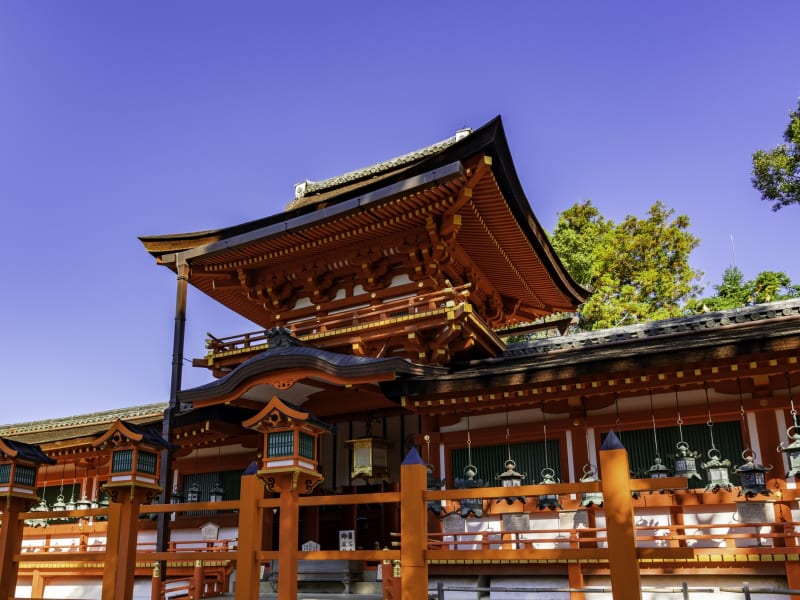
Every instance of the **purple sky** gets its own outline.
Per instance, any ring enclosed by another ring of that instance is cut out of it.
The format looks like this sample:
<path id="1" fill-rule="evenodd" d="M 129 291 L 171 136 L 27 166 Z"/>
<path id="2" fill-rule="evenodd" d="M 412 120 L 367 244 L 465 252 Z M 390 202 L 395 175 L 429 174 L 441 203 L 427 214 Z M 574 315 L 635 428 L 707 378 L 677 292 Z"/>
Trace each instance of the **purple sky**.
<path id="1" fill-rule="evenodd" d="M 3 382 L 1 423 L 15 423 L 168 400 L 175 282 L 172 273 L 156 266 L 137 241 L 137 235 L 182 232 L 229 225 L 280 212 L 301 179 L 319 180 L 387 159 L 445 138 L 464 126 L 475 128 L 501 113 L 522 183 L 542 224 L 551 231 L 559 211 L 589 197 L 608 218 L 640 215 L 657 199 L 691 217 L 693 231 L 703 242 L 691 259 L 713 285 L 732 261 L 731 235 L 737 263 L 749 279 L 764 269 L 783 270 L 800 283 L 795 237 L 800 206 L 773 213 L 750 186 L 751 152 L 778 144 L 800 92 L 797 29 L 800 5 L 796 0 L 675 3 L 609 2 L 296 2 L 58 2 L 7 0 L 0 4 L 0 187 L 3 256 L 1 372 Z M 195 292 L 189 296 L 186 356 L 202 356 L 205 331 L 224 336 L 257 328 L 231 318 Z M 208 381 L 208 373 L 186 367 L 185 388 Z"/>

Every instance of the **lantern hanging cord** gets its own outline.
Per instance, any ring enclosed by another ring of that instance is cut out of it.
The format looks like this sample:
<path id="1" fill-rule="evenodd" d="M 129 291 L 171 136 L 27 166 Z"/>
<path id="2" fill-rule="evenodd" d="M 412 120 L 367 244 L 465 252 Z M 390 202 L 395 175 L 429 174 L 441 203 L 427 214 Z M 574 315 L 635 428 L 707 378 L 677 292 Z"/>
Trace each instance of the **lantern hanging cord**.
<path id="1" fill-rule="evenodd" d="M 618 396 L 619 395 L 615 394 L 614 398 L 616 417 L 615 423 L 617 432 L 617 435 L 622 443 L 621 428 L 621 421 L 619 408 L 618 403 Z"/>
<path id="2" fill-rule="evenodd" d="M 588 426 L 588 421 L 585 410 L 584 412 L 584 430 L 586 434 L 585 439 L 586 442 L 587 458 L 591 459 L 591 443 L 590 434 Z"/>
<path id="3" fill-rule="evenodd" d="M 678 390 L 678 386 L 675 386 L 674 390 L 676 407 L 677 418 L 676 422 L 678 426 L 679 430 L 679 443 L 684 443 L 682 427 L 683 421 L 681 417 L 679 405 Z"/>
<path id="4" fill-rule="evenodd" d="M 791 410 L 790 413 L 791 413 L 794 427 L 796 428 L 798 427 L 797 414 L 793 401 L 791 379 L 789 373 L 785 371 L 785 375 L 787 382 L 787 388 Z"/>
<path id="5" fill-rule="evenodd" d="M 431 440 L 430 435 L 426 434 L 425 433 L 424 440 L 426 444 L 426 449 L 427 461 L 429 465 L 431 463 L 430 456 L 430 442 Z"/>
<path id="6" fill-rule="evenodd" d="M 544 404 L 542 404 L 543 424 L 544 446 L 545 468 L 549 468 L 548 447 L 547 431 L 546 418 L 546 414 L 544 410 Z"/>
<path id="7" fill-rule="evenodd" d="M 655 456 L 660 459 L 660 454 L 658 446 L 656 424 L 653 401 L 652 388 L 649 388 L 649 396 L 651 412 L 652 425 L 654 442 L 655 452 Z"/>
<path id="8" fill-rule="evenodd" d="M 506 430 L 505 434 L 507 447 L 508 460 L 511 461 L 510 440 L 509 418 L 508 409 L 506 409 L 506 415 L 505 413 L 506 421 Z"/>
<path id="9" fill-rule="evenodd" d="M 704 382 L 705 399 L 706 401 L 708 417 L 707 426 L 709 427 L 709 431 L 711 446 L 711 450 L 716 450 L 713 433 L 713 424 L 711 412 L 710 408 L 710 404 L 708 392 L 708 387 L 707 382 Z"/>
<path id="10" fill-rule="evenodd" d="M 737 378 L 737 384 L 739 396 L 740 408 L 740 413 L 742 424 L 741 426 L 743 435 L 745 439 L 747 450 L 750 450 L 750 442 L 749 429 L 747 425 L 745 411 L 743 401 L 743 393 L 742 384 L 740 378 Z"/>
<path id="11" fill-rule="evenodd" d="M 470 418 L 467 413 L 467 439 L 468 461 L 468 465 L 472 465 L 471 449 L 471 445 L 470 422 Z"/>

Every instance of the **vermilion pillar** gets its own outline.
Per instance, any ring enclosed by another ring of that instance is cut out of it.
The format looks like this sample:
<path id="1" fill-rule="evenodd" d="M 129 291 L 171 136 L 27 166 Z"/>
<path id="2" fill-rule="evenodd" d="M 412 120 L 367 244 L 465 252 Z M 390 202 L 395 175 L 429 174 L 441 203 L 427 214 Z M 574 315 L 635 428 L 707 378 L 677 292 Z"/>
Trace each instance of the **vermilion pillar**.
<path id="1" fill-rule="evenodd" d="M 423 494 L 427 485 L 427 469 L 416 448 L 412 448 L 401 465 L 400 503 L 401 507 L 401 537 L 400 560 L 401 600 L 417 600 L 427 597 L 428 569 L 425 553 L 427 546 L 427 512 Z"/>
<path id="2" fill-rule="evenodd" d="M 15 593 L 19 563 L 15 558 L 21 551 L 24 524 L 19 518 L 19 514 L 25 511 L 28 501 L 23 498 L 9 497 L 4 508 L 0 528 L 0 599 L 15 598 Z"/>
<path id="3" fill-rule="evenodd" d="M 628 456 L 615 434 L 611 432 L 607 435 L 598 455 L 602 477 L 602 488 L 607 530 L 609 566 L 613 596 L 615 600 L 641 600 L 640 572 L 635 539 L 635 525 Z"/>
<path id="4" fill-rule="evenodd" d="M 36 483 L 39 466 L 43 464 L 55 464 L 55 460 L 46 456 L 37 445 L 33 445 L 0 437 L 0 499 L 3 512 L 0 522 L 0 599 L 14 598 L 15 594 L 19 563 L 18 557 L 21 551 L 24 524 L 20 519 L 20 513 L 25 511 L 28 506 L 36 501 Z"/>

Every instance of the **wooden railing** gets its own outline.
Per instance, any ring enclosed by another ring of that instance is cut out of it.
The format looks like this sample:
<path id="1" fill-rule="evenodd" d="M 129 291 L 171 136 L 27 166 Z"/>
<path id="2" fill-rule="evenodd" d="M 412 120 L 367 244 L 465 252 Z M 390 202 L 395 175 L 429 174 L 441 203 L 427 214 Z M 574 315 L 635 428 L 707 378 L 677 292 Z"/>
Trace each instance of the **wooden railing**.
<path id="1" fill-rule="evenodd" d="M 792 548 L 796 547 L 797 536 L 800 531 L 800 522 L 765 522 L 761 523 L 738 523 L 702 525 L 649 525 L 636 527 L 636 545 L 641 548 L 655 547 L 659 548 L 678 547 L 705 551 L 728 549 L 735 552 L 745 548 L 777 549 L 777 552 L 786 552 L 787 547 Z M 603 548 L 607 547 L 607 528 L 580 527 L 576 528 L 558 528 L 507 530 L 487 530 L 472 532 L 439 532 L 429 534 L 428 549 L 437 551 L 444 550 L 459 551 L 514 549 L 521 550 L 527 548 L 536 550 Z M 748 545 L 740 545 L 739 541 L 747 541 Z M 687 529 L 698 531 L 686 534 Z M 711 532 L 711 530 L 726 530 L 722 532 Z"/>
<path id="2" fill-rule="evenodd" d="M 394 300 L 339 314 L 311 315 L 306 319 L 294 322 L 287 325 L 294 336 L 300 339 L 309 336 L 357 326 L 366 326 L 382 320 L 428 313 L 438 309 L 453 306 L 466 300 L 470 284 L 453 287 Z M 263 330 L 224 337 L 216 337 L 207 332 L 206 348 L 209 356 L 222 355 L 254 348 L 259 349 L 267 345 L 267 333 Z"/>
<path id="3" fill-rule="evenodd" d="M 601 527 L 545 527 L 516 530 L 502 529 L 502 518 L 493 517 L 482 520 L 488 527 L 482 531 L 432 531 L 428 533 L 424 555 L 429 563 L 442 564 L 467 561 L 477 564 L 500 560 L 509 564 L 547 561 L 566 562 L 582 561 L 603 562 L 608 560 L 608 529 Z M 734 555 L 748 555 L 747 562 L 797 560 L 799 521 L 746 523 L 649 523 L 635 527 L 635 544 L 639 560 L 659 561 L 692 560 L 695 567 L 716 567 Z M 228 587 L 227 576 L 243 556 L 254 556 L 262 565 L 281 558 L 280 551 L 255 548 L 240 548 L 239 539 L 202 540 L 204 539 L 173 540 L 165 552 L 159 552 L 151 541 L 139 543 L 136 554 L 137 565 L 153 565 L 160 563 L 186 565 L 180 577 L 159 578 L 154 585 L 153 600 L 158 600 L 182 586 L 191 586 L 192 594 L 199 598 L 221 593 Z M 31 547 L 31 535 L 26 536 L 26 544 L 16 558 L 25 570 L 25 563 L 50 564 L 85 561 L 87 574 L 100 569 L 89 565 L 102 563 L 98 556 L 106 549 L 102 544 L 65 543 L 71 534 L 53 535 L 37 527 L 36 532 L 50 537 L 50 543 Z M 299 499 L 300 507 L 341 506 L 363 504 L 399 504 L 402 493 L 394 491 L 381 493 L 317 496 L 304 496 Z M 399 560 L 404 540 L 398 537 L 398 545 L 388 550 L 342 551 L 333 549 L 299 552 L 297 558 L 305 560 L 354 560 L 378 562 Z M 507 496 L 508 488 L 491 487 L 465 490 L 446 490 L 424 491 L 415 510 L 426 512 L 429 501 L 456 502 L 460 499 L 481 498 L 490 503 Z M 211 503 L 207 502 L 140 506 L 140 514 L 189 512 L 203 510 L 240 511 L 242 500 Z M 552 485 L 531 485 L 514 488 L 514 494 L 531 499 L 542 493 L 576 494 L 598 484 L 567 483 Z M 90 509 L 85 511 L 24 513 L 18 518 L 82 518 L 107 516 L 107 509 Z M 517 507 L 531 518 L 555 517 L 556 513 L 535 508 L 535 501 Z M 279 506 L 279 497 L 255 499 L 258 510 L 271 517 L 273 509 Z M 644 489 L 653 484 L 649 480 L 632 480 L 632 486 Z M 715 505 L 712 509 L 730 513 L 733 505 Z M 96 535 L 88 524 L 83 536 Z M 600 508 L 586 509 L 601 516 Z M 707 561 L 699 561 L 697 556 L 709 556 Z"/>

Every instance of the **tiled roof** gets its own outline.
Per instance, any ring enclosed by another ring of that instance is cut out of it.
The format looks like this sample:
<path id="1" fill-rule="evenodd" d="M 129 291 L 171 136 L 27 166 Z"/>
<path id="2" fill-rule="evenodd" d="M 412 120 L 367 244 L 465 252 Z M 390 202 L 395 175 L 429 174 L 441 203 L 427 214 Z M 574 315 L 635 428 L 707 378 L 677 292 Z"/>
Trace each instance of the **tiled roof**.
<path id="1" fill-rule="evenodd" d="M 66 417 L 4 425 L 0 426 L 0 436 L 7 437 L 7 436 L 16 437 L 60 431 L 59 438 L 66 438 L 70 436 L 68 429 L 82 429 L 98 425 L 109 425 L 118 419 L 127 420 L 137 420 L 148 419 L 159 420 L 167 407 L 167 403 L 151 404 Z"/>
<path id="2" fill-rule="evenodd" d="M 546 354 L 557 351 L 595 347 L 609 344 L 656 338 L 671 334 L 695 332 L 765 320 L 800 315 L 800 299 L 788 300 L 690 316 L 643 323 L 634 325 L 535 340 L 509 346 L 503 356 L 508 358 Z"/>
<path id="3" fill-rule="evenodd" d="M 197 387 L 181 391 L 178 398 L 182 402 L 188 402 L 232 391 L 249 378 L 267 372 L 290 368 L 300 368 L 313 369 L 347 378 L 379 373 L 390 373 L 413 375 L 445 373 L 443 368 L 415 364 L 405 358 L 391 357 L 374 358 L 337 353 L 303 344 L 292 337 L 290 343 L 277 347 L 272 347 L 244 362 L 222 378 Z"/>
<path id="4" fill-rule="evenodd" d="M 285 210 L 289 211 L 315 201 L 314 195 L 332 189 L 377 176 L 388 171 L 400 168 L 424 158 L 434 155 L 452 145 L 470 133 L 470 130 L 465 129 L 458 132 L 454 136 L 431 145 L 373 165 L 320 181 L 313 181 L 307 180 L 295 186 L 295 199 L 288 203 Z"/>

